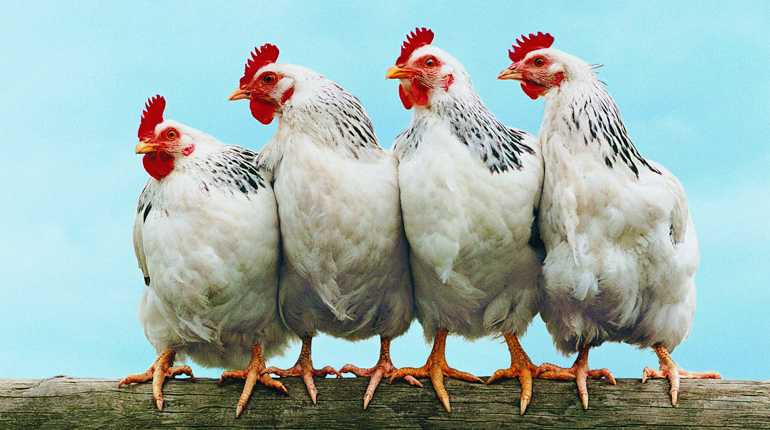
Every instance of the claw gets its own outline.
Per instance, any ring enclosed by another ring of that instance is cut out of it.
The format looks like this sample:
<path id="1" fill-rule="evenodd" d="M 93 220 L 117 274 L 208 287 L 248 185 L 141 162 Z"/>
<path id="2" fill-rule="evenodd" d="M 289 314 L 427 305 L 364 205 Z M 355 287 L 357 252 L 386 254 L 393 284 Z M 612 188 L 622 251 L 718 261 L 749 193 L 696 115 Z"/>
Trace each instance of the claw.
<path id="1" fill-rule="evenodd" d="M 530 403 L 530 399 L 528 398 L 521 398 L 520 403 L 520 415 L 523 415 L 525 412 L 527 408 L 529 403 Z"/>
<path id="2" fill-rule="evenodd" d="M 451 409 L 448 395 L 444 389 L 443 394 L 439 392 L 439 398 L 442 403 L 444 406 L 447 412 L 451 412 Z M 443 389 L 443 384 L 442 387 Z"/>

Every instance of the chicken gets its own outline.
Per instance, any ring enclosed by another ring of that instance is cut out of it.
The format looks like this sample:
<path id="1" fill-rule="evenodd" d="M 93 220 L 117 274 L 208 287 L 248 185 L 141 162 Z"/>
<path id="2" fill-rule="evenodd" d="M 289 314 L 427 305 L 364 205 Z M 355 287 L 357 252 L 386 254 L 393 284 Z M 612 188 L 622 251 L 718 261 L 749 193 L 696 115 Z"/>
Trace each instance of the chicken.
<path id="1" fill-rule="evenodd" d="M 234 368 L 249 363 L 247 369 L 223 373 L 221 381 L 232 378 L 245 378 L 247 382 L 237 406 L 236 416 L 240 414 L 256 381 L 286 393 L 286 388 L 263 372 L 265 365 L 264 358 L 282 351 L 291 335 L 281 322 L 277 307 L 277 284 L 280 238 L 276 203 L 268 176 L 256 168 L 256 153 L 237 146 L 224 144 L 201 132 L 171 120 L 163 120 L 166 99 L 157 95 L 147 103 L 138 134 L 140 140 L 135 152 L 143 155 L 144 168 L 151 176 L 140 197 L 134 225 L 134 247 L 146 286 L 140 298 L 138 315 L 147 337 L 159 356 L 146 372 L 124 378 L 119 385 L 153 380 L 153 396 L 159 411 L 163 408 L 162 386 L 164 379 L 182 373 L 193 376 L 188 366 L 172 366 L 176 355 L 189 357 L 202 366 Z"/>
<path id="2" fill-rule="evenodd" d="M 348 364 L 340 370 L 371 377 L 364 399 L 364 409 L 368 405 L 380 380 L 394 372 L 389 350 L 390 340 L 404 333 L 413 319 L 412 289 L 408 261 L 408 248 L 401 219 L 396 159 L 378 145 L 373 126 L 360 102 L 342 87 L 307 68 L 289 64 L 276 63 L 279 51 L 274 45 L 266 44 L 252 54 L 238 88 L 230 96 L 230 100 L 249 99 L 252 116 L 265 125 L 278 118 L 277 132 L 260 153 L 258 164 L 274 174 L 274 185 L 282 234 L 284 256 L 279 285 L 279 305 L 282 317 L 289 328 L 303 340 L 302 352 L 295 366 L 288 370 L 270 369 L 279 376 L 302 376 L 312 400 L 316 403 L 317 391 L 312 376 L 342 375 L 331 367 L 315 370 L 311 358 L 311 340 L 319 331 L 353 341 L 379 335 L 381 343 L 380 359 L 372 369 L 361 369 Z"/>
<path id="3" fill-rule="evenodd" d="M 433 32 L 422 28 L 408 35 L 395 66 L 388 70 L 386 77 L 400 80 L 399 93 L 405 109 L 414 108 L 411 125 L 395 139 L 394 151 L 399 161 L 399 180 L 405 229 L 410 245 L 416 312 L 427 339 L 435 343 L 425 366 L 419 369 L 403 368 L 393 377 L 430 375 L 434 388 L 446 409 L 450 411 L 449 398 L 443 383 L 443 375 L 481 383 L 476 376 L 450 368 L 445 360 L 445 342 L 448 332 L 475 339 L 494 333 L 502 333 L 511 351 L 511 367 L 496 372 L 488 382 L 505 377 L 519 377 L 522 387 L 520 406 L 523 414 L 531 398 L 532 374 L 536 369 L 519 344 L 518 339 L 538 312 L 542 298 L 541 279 L 542 252 L 538 252 L 535 218 L 543 175 L 543 163 L 537 139 L 526 132 L 506 127 L 484 106 L 463 66 L 452 56 L 432 45 Z"/>
<path id="4" fill-rule="evenodd" d="M 683 187 L 674 175 L 660 165 L 642 157 L 629 138 L 616 104 L 586 62 L 551 48 L 554 39 L 548 34 L 539 33 L 522 39 L 509 55 L 514 64 L 500 73 L 499 79 L 520 80 L 523 91 L 532 99 L 545 98 L 545 112 L 539 135 L 546 167 L 540 215 L 540 230 L 547 252 L 543 270 L 546 282 L 546 297 L 541 314 L 557 348 L 564 353 L 579 352 L 575 365 L 569 370 L 546 364 L 540 370 L 566 370 L 575 376 L 584 408 L 588 406 L 587 377 L 607 377 L 614 383 L 610 370 L 588 371 L 588 350 L 607 341 L 625 342 L 642 348 L 653 347 L 659 358 L 661 371 L 645 369 L 642 377 L 669 377 L 671 385 L 671 402 L 676 405 L 680 378 L 721 378 L 717 372 L 688 373 L 679 368 L 668 353 L 689 335 L 696 302 L 694 278 L 699 262 L 698 246 Z"/>

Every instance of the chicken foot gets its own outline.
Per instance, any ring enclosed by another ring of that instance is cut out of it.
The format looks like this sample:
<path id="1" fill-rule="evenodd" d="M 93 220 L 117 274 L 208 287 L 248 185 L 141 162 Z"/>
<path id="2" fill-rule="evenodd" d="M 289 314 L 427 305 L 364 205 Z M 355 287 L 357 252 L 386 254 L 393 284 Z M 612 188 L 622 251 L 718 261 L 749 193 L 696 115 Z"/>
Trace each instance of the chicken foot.
<path id="1" fill-rule="evenodd" d="M 394 367 L 391 360 L 389 351 L 391 338 L 381 337 L 381 345 L 379 359 L 377 363 L 374 367 L 367 369 L 361 369 L 351 364 L 347 364 L 340 369 L 340 373 L 352 373 L 359 377 L 370 376 L 370 382 L 365 393 L 363 403 L 363 409 L 366 409 L 371 400 L 376 389 L 383 377 L 390 378 L 398 369 Z M 416 385 L 422 388 L 422 384 L 410 375 L 404 377 L 411 385 Z"/>
<path id="2" fill-rule="evenodd" d="M 548 363 L 543 363 L 539 368 L 539 377 L 543 379 L 554 379 L 559 380 L 572 379 L 576 379 L 578 390 L 584 409 L 588 409 L 588 403 L 587 378 L 599 379 L 606 378 L 615 386 L 616 382 L 610 371 L 606 368 L 595 370 L 589 370 L 587 362 L 588 358 L 589 346 L 580 348 L 577 358 L 572 367 L 568 368 L 564 368 Z"/>
<path id="3" fill-rule="evenodd" d="M 296 363 L 292 368 L 286 369 L 279 369 L 272 366 L 265 371 L 282 377 L 297 376 L 301 376 L 306 385 L 309 394 L 314 404 L 317 404 L 317 395 L 318 391 L 314 383 L 313 377 L 324 377 L 330 374 L 336 375 L 338 378 L 342 378 L 342 374 L 330 366 L 327 366 L 321 369 L 315 369 L 312 362 L 311 355 L 312 336 L 308 336 L 302 338 L 302 345 L 300 355 Z"/>
<path id="4" fill-rule="evenodd" d="M 236 407 L 236 419 L 240 416 L 248 400 L 255 385 L 258 380 L 265 386 L 274 388 L 288 395 L 288 391 L 282 383 L 273 379 L 266 371 L 265 362 L 262 353 L 262 349 L 260 344 L 256 343 L 253 348 L 251 361 L 245 369 L 227 371 L 223 372 L 218 382 L 220 386 L 227 380 L 232 379 L 245 379 L 245 385 Z"/>
<path id="5" fill-rule="evenodd" d="M 152 384 L 153 396 L 158 410 L 162 412 L 163 406 L 162 386 L 166 378 L 172 378 L 179 374 L 186 374 L 193 380 L 195 379 L 190 366 L 172 366 L 176 352 L 173 348 L 162 353 L 153 363 L 148 370 L 140 374 L 129 375 L 120 381 L 118 387 L 132 383 L 146 382 L 152 379 Z"/>
<path id="6" fill-rule="evenodd" d="M 538 375 L 539 367 L 533 364 L 521 346 L 516 335 L 512 333 L 504 333 L 503 335 L 508 346 L 511 357 L 511 364 L 509 368 L 505 369 L 499 369 L 490 377 L 486 383 L 489 384 L 498 379 L 510 379 L 518 376 L 521 385 L 520 414 L 524 414 L 532 396 L 532 377 Z"/>
<path id="7" fill-rule="evenodd" d="M 671 388 L 670 391 L 672 406 L 676 406 L 678 400 L 679 384 L 680 378 L 689 379 L 722 379 L 720 374 L 715 371 L 690 372 L 680 368 L 672 359 L 667 349 L 662 345 L 658 344 L 653 347 L 659 359 L 660 367 L 660 371 L 647 366 L 643 371 L 642 384 L 649 378 L 669 378 Z"/>
<path id="8" fill-rule="evenodd" d="M 434 341 L 432 350 L 425 365 L 420 368 L 403 367 L 390 377 L 390 382 L 396 379 L 407 378 L 407 376 L 420 377 L 430 377 L 433 386 L 440 400 L 445 407 L 448 413 L 451 411 L 449 397 L 443 382 L 443 377 L 446 376 L 471 382 L 478 382 L 483 383 L 484 381 L 474 375 L 466 372 L 462 372 L 448 366 L 445 356 L 445 351 L 446 339 L 448 332 L 447 330 L 439 330 Z"/>

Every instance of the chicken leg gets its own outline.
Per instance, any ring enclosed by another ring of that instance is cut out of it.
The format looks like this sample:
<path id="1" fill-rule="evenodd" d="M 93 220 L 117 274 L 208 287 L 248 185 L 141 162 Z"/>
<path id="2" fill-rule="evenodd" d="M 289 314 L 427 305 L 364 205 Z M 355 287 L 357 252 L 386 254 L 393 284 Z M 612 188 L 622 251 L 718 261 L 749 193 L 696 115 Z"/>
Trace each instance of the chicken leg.
<path id="1" fill-rule="evenodd" d="M 448 331 L 444 329 L 438 331 L 435 339 L 432 350 L 425 365 L 420 368 L 414 368 L 406 367 L 402 368 L 392 375 L 390 379 L 391 384 L 394 379 L 411 377 L 430 377 L 431 381 L 438 396 L 448 413 L 451 411 L 449 397 L 443 382 L 443 377 L 446 376 L 471 382 L 478 382 L 483 383 L 484 381 L 477 377 L 467 372 L 462 372 L 448 366 L 445 356 L 445 348 Z"/>
<path id="2" fill-rule="evenodd" d="M 554 379 L 559 380 L 572 379 L 576 379 L 578 390 L 584 409 L 588 409 L 588 403 L 587 378 L 601 379 L 602 377 L 606 378 L 615 386 L 616 382 L 610 371 L 606 368 L 595 370 L 590 370 L 587 363 L 589 346 L 580 348 L 578 356 L 572 367 L 568 368 L 564 368 L 547 363 L 543 363 L 539 368 L 539 373 L 538 377 L 545 379 Z"/>
<path id="3" fill-rule="evenodd" d="M 245 385 L 236 407 L 236 418 L 238 418 L 243 410 L 258 379 L 265 386 L 274 388 L 288 395 L 288 391 L 282 383 L 270 377 L 265 368 L 265 362 L 262 353 L 262 349 L 260 344 L 256 343 L 253 348 L 251 361 L 245 369 L 223 372 L 218 382 L 219 386 L 228 379 L 245 379 Z"/>
<path id="4" fill-rule="evenodd" d="M 162 411 L 163 405 L 162 386 L 166 378 L 172 378 L 179 374 L 186 374 L 193 380 L 195 379 L 190 366 L 172 366 L 176 352 L 173 348 L 162 353 L 153 363 L 148 370 L 140 374 L 129 375 L 120 381 L 118 387 L 132 383 L 146 382 L 152 379 L 153 398 L 159 411 Z"/>
<path id="5" fill-rule="evenodd" d="M 347 364 L 340 369 L 340 373 L 352 373 L 359 377 L 367 376 L 371 376 L 370 382 L 365 393 L 363 403 L 363 409 L 366 409 L 372 398 L 375 390 L 383 377 L 391 377 L 398 369 L 394 367 L 390 358 L 389 348 L 391 339 L 386 337 L 381 337 L 381 345 L 379 359 L 376 365 L 369 369 L 361 369 L 351 364 Z M 416 385 L 422 388 L 422 384 L 410 375 L 404 377 L 412 385 Z"/>
<path id="6" fill-rule="evenodd" d="M 330 366 L 327 366 L 319 370 L 314 368 L 311 357 L 312 336 L 302 337 L 302 345 L 300 355 L 295 365 L 291 368 L 285 370 L 276 368 L 272 366 L 265 371 L 282 377 L 295 376 L 301 376 L 305 383 L 309 394 L 315 405 L 318 391 L 314 383 L 313 377 L 324 377 L 330 374 L 336 375 L 338 378 L 342 378 L 342 374 Z"/>
<path id="7" fill-rule="evenodd" d="M 507 369 L 499 369 L 488 379 L 487 384 L 499 379 L 508 379 L 518 377 L 521 385 L 520 414 L 524 414 L 532 396 L 532 377 L 538 375 L 539 367 L 533 364 L 521 346 L 516 335 L 512 333 L 504 333 L 503 335 L 508 346 L 511 357 L 511 366 Z"/>
<path id="8" fill-rule="evenodd" d="M 680 368 L 672 359 L 667 349 L 662 345 L 658 344 L 652 347 L 658 356 L 660 365 L 660 370 L 656 370 L 650 367 L 646 367 L 643 371 L 642 384 L 649 378 L 668 378 L 670 382 L 671 387 L 670 391 L 672 406 L 676 406 L 678 398 L 679 386 L 679 382 L 680 378 L 691 379 L 722 379 L 720 374 L 714 371 L 694 372 L 690 372 Z"/>

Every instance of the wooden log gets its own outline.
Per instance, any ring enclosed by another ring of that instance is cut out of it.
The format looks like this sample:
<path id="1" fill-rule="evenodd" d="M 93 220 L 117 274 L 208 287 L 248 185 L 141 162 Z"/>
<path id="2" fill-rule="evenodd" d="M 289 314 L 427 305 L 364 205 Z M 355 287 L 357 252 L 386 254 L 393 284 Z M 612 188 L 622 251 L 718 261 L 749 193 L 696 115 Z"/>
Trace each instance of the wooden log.
<path id="1" fill-rule="evenodd" d="M 588 380 L 590 402 L 588 410 L 583 410 L 574 382 L 535 380 L 532 402 L 523 416 L 519 414 L 520 385 L 516 379 L 490 385 L 474 384 L 445 379 L 453 410 L 450 414 L 444 410 L 428 380 L 421 380 L 425 388 L 414 387 L 402 382 L 382 383 L 367 410 L 362 410 L 362 398 L 369 378 L 315 379 L 319 392 L 317 405 L 313 405 L 300 378 L 287 378 L 283 380 L 291 394 L 287 396 L 258 384 L 241 418 L 233 417 L 243 382 L 230 382 L 219 388 L 216 380 L 179 378 L 167 381 L 163 390 L 165 402 L 163 412 L 156 411 L 149 383 L 117 388 L 118 380 L 55 377 L 50 379 L 0 379 L 0 428 L 76 428 L 80 429 L 103 428 L 173 428 L 177 429 L 218 427 L 347 429 L 412 428 L 430 429 L 535 428 L 559 429 L 622 428 L 770 428 L 770 381 L 682 380 L 678 406 L 670 406 L 668 380 L 649 380 L 643 384 L 637 379 L 618 379 L 615 387 L 605 380 Z"/>

